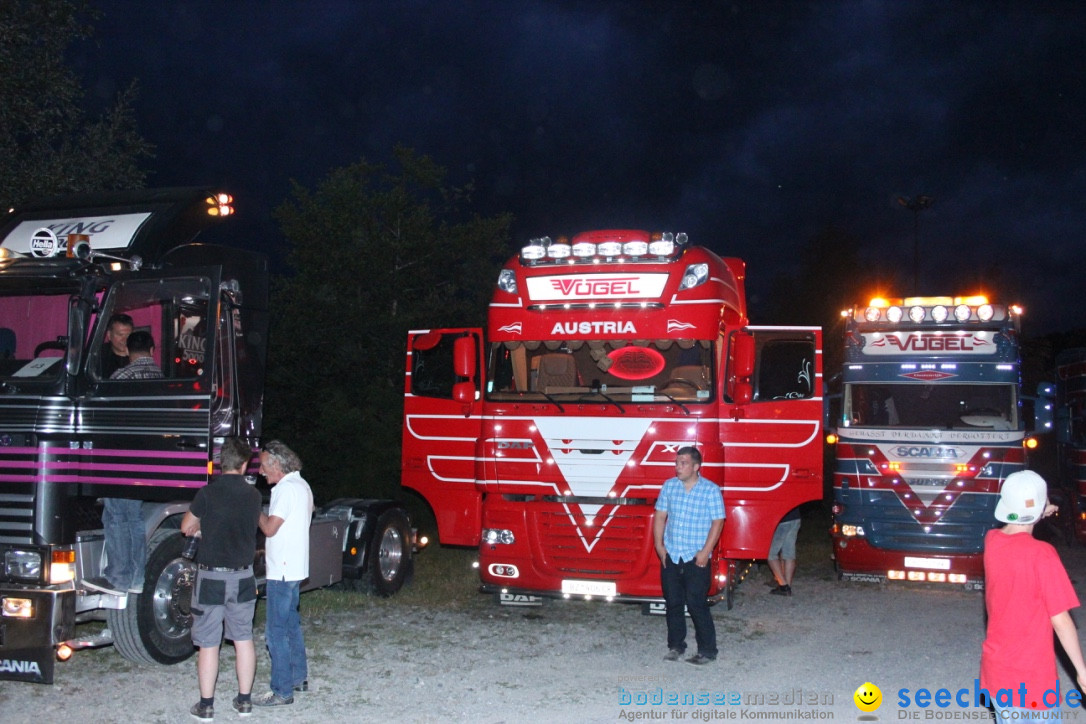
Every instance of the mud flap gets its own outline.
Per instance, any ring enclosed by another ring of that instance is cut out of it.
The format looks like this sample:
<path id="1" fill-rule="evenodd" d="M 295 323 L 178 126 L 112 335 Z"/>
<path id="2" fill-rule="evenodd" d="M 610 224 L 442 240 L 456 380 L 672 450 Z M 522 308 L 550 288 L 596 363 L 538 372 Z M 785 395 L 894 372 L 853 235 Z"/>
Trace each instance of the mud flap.
<path id="1" fill-rule="evenodd" d="M 0 679 L 45 684 L 54 684 L 54 669 L 56 661 L 56 651 L 51 645 L 27 649 L 4 650 L 0 655 Z"/>

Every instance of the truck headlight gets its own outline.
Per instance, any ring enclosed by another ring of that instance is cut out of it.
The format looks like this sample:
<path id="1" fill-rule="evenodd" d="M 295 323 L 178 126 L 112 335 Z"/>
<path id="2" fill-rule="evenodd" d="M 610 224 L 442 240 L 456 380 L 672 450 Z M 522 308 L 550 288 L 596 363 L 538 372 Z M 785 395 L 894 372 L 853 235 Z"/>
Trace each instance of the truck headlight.
<path id="1" fill-rule="evenodd" d="M 847 537 L 864 536 L 864 531 L 862 526 L 847 524 L 841 525 L 841 532 L 843 536 Z"/>
<path id="2" fill-rule="evenodd" d="M 482 529 L 482 538 L 484 543 L 492 545 L 499 544 L 511 544 L 515 542 L 515 538 L 513 532 L 507 529 Z"/>
<path id="3" fill-rule="evenodd" d="M 5 551 L 4 558 L 4 572 L 6 577 L 37 581 L 41 579 L 42 571 L 42 556 L 40 552 L 14 549 Z"/>
<path id="4" fill-rule="evenodd" d="M 34 618 L 34 607 L 31 599 L 10 597 L 3 597 L 0 600 L 0 615 L 7 618 Z"/>

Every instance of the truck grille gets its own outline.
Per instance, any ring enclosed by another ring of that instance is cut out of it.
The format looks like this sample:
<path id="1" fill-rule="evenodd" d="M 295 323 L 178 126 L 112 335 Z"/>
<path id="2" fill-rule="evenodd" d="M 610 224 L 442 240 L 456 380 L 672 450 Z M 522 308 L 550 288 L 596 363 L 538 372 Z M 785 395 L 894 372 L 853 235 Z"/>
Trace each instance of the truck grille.
<path id="1" fill-rule="evenodd" d="M 584 525 L 584 516 L 577 514 L 572 516 L 562 508 L 536 510 L 533 515 L 535 532 L 542 555 L 542 566 L 556 574 L 577 576 L 594 575 L 616 578 L 637 573 L 645 568 L 645 556 L 651 554 L 651 508 L 619 505 L 612 513 L 609 506 L 603 506 L 595 517 L 597 523 L 592 526 Z M 581 526 L 575 525 L 575 520 L 582 522 Z"/>
<path id="2" fill-rule="evenodd" d="M 6 488 L 0 494 L 0 543 L 15 544 L 33 544 L 34 495 L 28 485 L 26 492 L 18 490 L 24 486 L 11 486 Z"/>

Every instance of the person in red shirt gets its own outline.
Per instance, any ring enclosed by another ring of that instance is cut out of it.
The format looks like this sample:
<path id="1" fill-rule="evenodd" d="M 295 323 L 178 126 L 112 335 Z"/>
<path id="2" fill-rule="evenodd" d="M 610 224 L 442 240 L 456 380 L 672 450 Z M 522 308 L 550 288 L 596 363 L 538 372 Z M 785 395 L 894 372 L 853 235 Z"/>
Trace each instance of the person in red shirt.
<path id="1" fill-rule="evenodd" d="M 1074 677 L 1080 693 L 1086 683 L 1086 670 L 1076 627 L 1068 611 L 1081 604 L 1053 545 L 1033 538 L 1035 524 L 1057 509 L 1047 503 L 1047 485 L 1042 477 L 1031 471 L 1019 471 L 1008 476 L 1003 485 L 994 515 L 1005 526 L 987 532 L 984 549 L 985 595 L 988 623 L 981 659 L 980 686 L 987 693 L 998 720 L 1043 718 L 1067 700 L 1068 691 L 1060 691 L 1053 637 L 1054 631 L 1074 669 Z"/>

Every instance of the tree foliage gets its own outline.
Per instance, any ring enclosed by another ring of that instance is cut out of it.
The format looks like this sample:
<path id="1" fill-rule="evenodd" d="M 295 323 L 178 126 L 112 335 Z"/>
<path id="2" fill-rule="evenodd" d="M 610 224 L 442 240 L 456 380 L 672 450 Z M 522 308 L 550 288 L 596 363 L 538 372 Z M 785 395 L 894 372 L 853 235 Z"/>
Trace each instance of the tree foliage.
<path id="1" fill-rule="evenodd" d="M 138 164 L 152 155 L 152 146 L 138 134 L 131 107 L 136 95 L 135 85 L 130 86 L 100 118 L 88 118 L 85 109 L 85 96 L 80 81 L 68 66 L 64 55 L 71 45 L 91 36 L 93 15 L 82 0 L 0 0 L 0 189 L 0 209 L 33 197 L 69 192 L 142 187 L 146 176 Z"/>
<path id="2" fill-rule="evenodd" d="M 295 183 L 292 197 L 274 212 L 289 246 L 287 259 L 291 272 L 276 280 L 272 304 L 273 335 L 270 344 L 266 435 L 283 436 L 304 457 L 307 477 L 325 498 L 335 495 L 392 495 L 398 492 L 406 332 L 413 328 L 480 325 L 508 244 L 510 217 L 480 218 L 465 214 L 469 190 L 449 187 L 444 170 L 426 157 L 398 147 L 394 171 L 364 161 L 333 171 L 311 191 Z"/>

